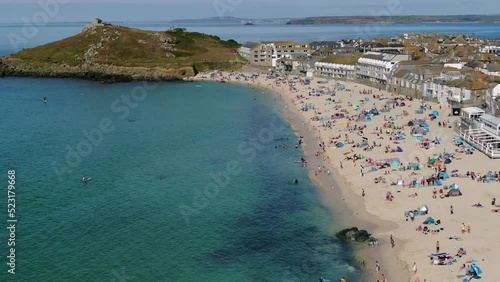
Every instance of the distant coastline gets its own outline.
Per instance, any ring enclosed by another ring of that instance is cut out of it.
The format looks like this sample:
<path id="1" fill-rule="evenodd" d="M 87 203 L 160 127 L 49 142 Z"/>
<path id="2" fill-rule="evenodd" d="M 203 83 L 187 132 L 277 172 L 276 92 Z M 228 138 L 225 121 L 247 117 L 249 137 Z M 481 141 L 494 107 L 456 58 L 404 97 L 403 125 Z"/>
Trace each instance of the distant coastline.
<path id="1" fill-rule="evenodd" d="M 385 23 L 500 23 L 500 15 L 448 15 L 444 16 L 432 15 L 409 15 L 405 16 L 330 16 L 316 17 L 294 18 L 261 18 L 263 19 L 255 18 L 219 17 L 204 18 L 198 19 L 178 19 L 170 21 L 172 23 L 182 24 L 183 23 L 224 23 L 228 24 L 233 23 L 237 23 L 251 21 L 255 23 L 265 23 L 286 24 L 299 25 L 312 24 L 316 25 L 327 24 L 362 24 Z"/>

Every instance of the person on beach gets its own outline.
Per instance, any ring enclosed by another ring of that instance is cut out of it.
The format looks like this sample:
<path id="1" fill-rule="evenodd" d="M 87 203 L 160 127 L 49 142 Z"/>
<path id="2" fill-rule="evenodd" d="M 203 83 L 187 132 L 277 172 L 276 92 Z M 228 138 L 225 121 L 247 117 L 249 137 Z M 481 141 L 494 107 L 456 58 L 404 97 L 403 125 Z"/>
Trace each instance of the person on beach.
<path id="1" fill-rule="evenodd" d="M 378 274 L 380 270 L 380 266 L 378 261 L 376 261 L 376 264 L 375 269 Z"/>
<path id="2" fill-rule="evenodd" d="M 417 267 L 416 262 L 414 262 L 412 270 L 415 275 L 417 272 Z"/>
<path id="3" fill-rule="evenodd" d="M 366 190 L 362 189 L 362 197 L 366 196 L 365 195 L 365 191 Z"/>
<path id="4" fill-rule="evenodd" d="M 453 215 L 454 214 L 453 207 L 454 206 L 450 206 L 450 214 Z"/>
<path id="5" fill-rule="evenodd" d="M 390 240 L 392 248 L 394 248 L 395 244 L 394 238 L 393 237 L 391 233 L 390 238 Z"/>
<path id="6" fill-rule="evenodd" d="M 440 248 L 439 243 L 439 241 L 437 241 L 436 244 L 436 253 L 439 253 Z"/>
<path id="7" fill-rule="evenodd" d="M 462 234 L 464 234 L 466 229 L 464 222 L 463 224 L 462 222 L 461 229 Z"/>
<path id="8" fill-rule="evenodd" d="M 468 223 L 467 227 L 467 231 L 469 234 L 471 230 L 471 226 L 470 223 Z"/>

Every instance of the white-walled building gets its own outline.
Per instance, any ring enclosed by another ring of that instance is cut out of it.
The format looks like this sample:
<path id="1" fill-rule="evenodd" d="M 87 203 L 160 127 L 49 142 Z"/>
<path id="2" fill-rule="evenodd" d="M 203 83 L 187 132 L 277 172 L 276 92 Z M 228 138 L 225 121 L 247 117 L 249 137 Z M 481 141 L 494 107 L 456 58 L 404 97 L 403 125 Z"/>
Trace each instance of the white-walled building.
<path id="1" fill-rule="evenodd" d="M 290 41 L 262 41 L 255 46 L 250 49 L 250 58 L 249 60 L 251 64 L 263 66 L 277 67 L 278 65 L 277 61 L 282 58 L 293 58 L 311 55 L 311 48 L 309 43 L 298 42 Z"/>
<path id="2" fill-rule="evenodd" d="M 500 53 L 500 42 L 493 42 L 488 44 L 487 44 L 481 47 L 480 50 L 481 53 Z"/>
<path id="3" fill-rule="evenodd" d="M 375 52 L 366 52 L 362 57 L 358 59 L 357 70 L 357 77 L 360 79 L 364 79 L 369 81 L 378 83 L 383 84 L 387 84 L 399 61 L 411 60 L 411 56 L 409 55 L 394 54 Z"/>
<path id="4" fill-rule="evenodd" d="M 351 80 L 355 79 L 356 75 L 356 65 L 342 64 L 322 62 L 316 62 L 315 65 L 316 74 L 319 76 L 324 77 L 338 78 L 342 79 Z"/>
<path id="5" fill-rule="evenodd" d="M 500 116 L 500 84 L 495 84 L 490 87 L 490 88 L 487 95 L 486 102 L 488 110 L 492 113 L 492 115 L 499 116 Z"/>

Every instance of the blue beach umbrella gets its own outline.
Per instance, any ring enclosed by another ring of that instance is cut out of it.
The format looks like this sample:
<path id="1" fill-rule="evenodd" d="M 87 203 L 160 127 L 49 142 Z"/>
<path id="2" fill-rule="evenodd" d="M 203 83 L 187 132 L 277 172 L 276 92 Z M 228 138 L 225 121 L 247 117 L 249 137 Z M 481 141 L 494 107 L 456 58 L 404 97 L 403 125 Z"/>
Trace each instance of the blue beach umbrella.
<path id="1" fill-rule="evenodd" d="M 434 110 L 432 114 L 437 117 L 439 116 L 439 113 L 436 109 L 435 112 Z"/>

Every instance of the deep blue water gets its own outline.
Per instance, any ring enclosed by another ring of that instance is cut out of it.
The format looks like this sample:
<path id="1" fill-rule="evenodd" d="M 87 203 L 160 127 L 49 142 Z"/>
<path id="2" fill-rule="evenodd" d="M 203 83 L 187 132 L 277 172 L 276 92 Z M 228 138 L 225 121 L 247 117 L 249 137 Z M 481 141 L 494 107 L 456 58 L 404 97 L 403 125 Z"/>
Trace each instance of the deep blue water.
<path id="1" fill-rule="evenodd" d="M 0 160 L 1 183 L 7 184 L 6 170 L 15 169 L 17 178 L 16 203 L 18 224 L 16 241 L 17 269 L 15 277 L 6 273 L 7 244 L 1 243 L 0 281 L 316 281 L 320 275 L 337 279 L 343 275 L 354 281 L 360 281 L 350 246 L 336 240 L 333 235 L 336 219 L 322 203 L 317 190 L 309 180 L 305 169 L 293 162 L 304 154 L 300 149 L 278 149 L 274 147 L 285 142 L 292 145 L 296 140 L 294 133 L 282 118 L 272 96 L 245 87 L 218 83 L 201 83 L 199 88 L 193 83 L 166 83 L 144 86 L 141 82 L 106 85 L 87 81 L 55 79 L 0 78 Z M 133 93 L 139 96 L 128 104 L 121 98 Z M 5 228 L 0 228 L 0 237 L 4 242 L 9 235 Z M 6 207 L 6 194 L 4 189 L 0 201 Z M 81 183 L 83 175 L 93 178 L 90 182 Z M 6 210 L 2 209 L 2 223 L 7 218 Z M 299 185 L 291 184 L 294 178 L 299 178 Z M 48 98 L 47 105 L 42 102 L 43 96 Z"/>

